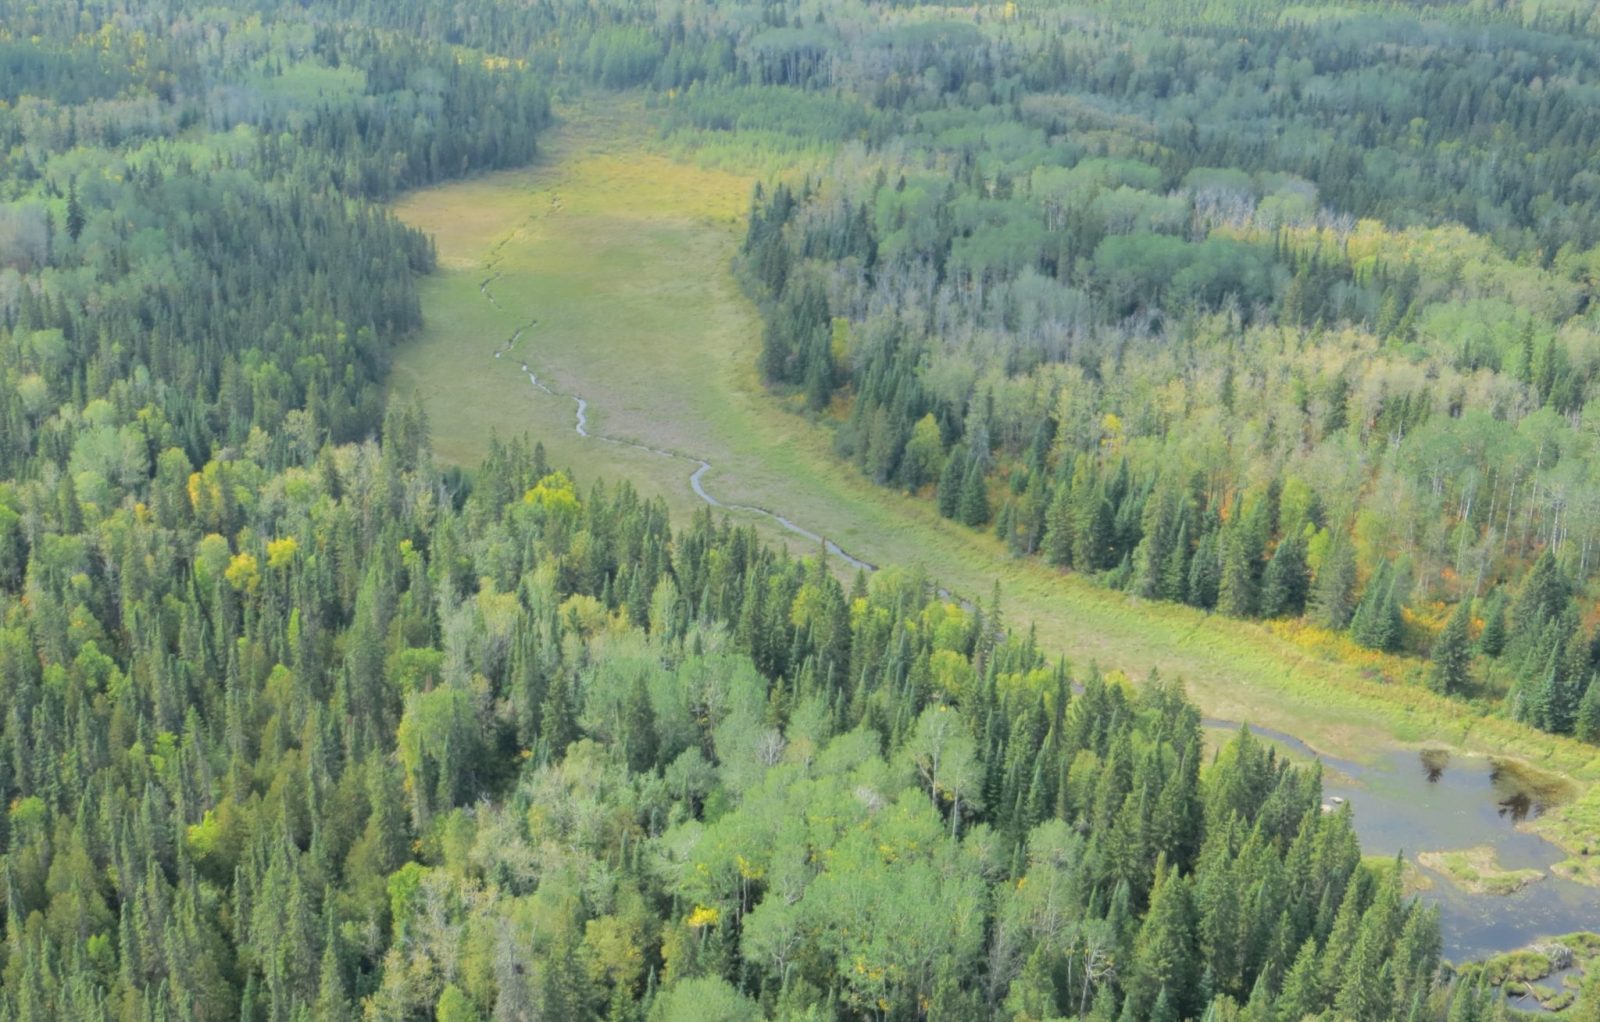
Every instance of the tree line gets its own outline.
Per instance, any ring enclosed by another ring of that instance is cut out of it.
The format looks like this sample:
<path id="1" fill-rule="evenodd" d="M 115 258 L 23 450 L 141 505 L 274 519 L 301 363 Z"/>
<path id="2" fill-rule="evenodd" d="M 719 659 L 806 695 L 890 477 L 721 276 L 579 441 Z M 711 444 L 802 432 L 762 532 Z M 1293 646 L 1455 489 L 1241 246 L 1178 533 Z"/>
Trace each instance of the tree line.
<path id="1" fill-rule="evenodd" d="M 1591 215 L 1556 195 L 1575 182 L 1575 164 L 1553 186 L 1535 169 L 1503 182 L 1491 149 L 1524 128 L 1534 145 L 1519 167 L 1587 151 L 1594 135 L 1547 80 L 1557 63 L 1585 81 L 1597 57 L 1590 36 L 1526 27 L 1505 30 L 1486 51 L 1471 43 L 1487 14 L 1360 14 L 1255 27 L 1247 46 L 1230 33 L 1247 6 L 1214 5 L 1161 41 L 1137 10 L 1049 40 L 1038 20 L 1084 16 L 1071 7 L 936 36 L 913 94 L 888 99 L 860 80 L 831 87 L 864 111 L 822 171 L 767 183 L 756 192 L 738 268 L 765 315 L 759 367 L 768 384 L 834 427 L 838 452 L 876 482 L 926 495 L 946 517 L 996 533 L 1012 553 L 1094 576 L 1113 588 L 1246 618 L 1298 620 L 1367 649 L 1416 657 L 1401 673 L 1556 732 L 1600 739 L 1599 643 L 1584 615 L 1592 593 L 1600 509 L 1593 448 L 1597 352 L 1590 302 Z M 958 43 L 984 51 L 970 71 L 993 74 L 982 89 L 941 79 L 935 50 Z M 713 89 L 675 101 L 695 130 L 715 133 Z M 1343 111 L 1312 142 L 1294 125 L 1327 103 Z M 1461 159 L 1454 170 L 1411 171 Z"/>

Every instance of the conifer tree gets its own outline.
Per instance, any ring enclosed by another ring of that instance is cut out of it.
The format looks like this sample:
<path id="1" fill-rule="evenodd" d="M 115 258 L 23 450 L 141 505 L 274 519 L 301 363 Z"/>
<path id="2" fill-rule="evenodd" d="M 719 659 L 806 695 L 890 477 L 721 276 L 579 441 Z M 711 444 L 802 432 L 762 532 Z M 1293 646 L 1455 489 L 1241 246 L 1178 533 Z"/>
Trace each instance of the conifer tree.
<path id="1" fill-rule="evenodd" d="M 1065 486 L 1056 486 L 1046 514 L 1046 525 L 1041 548 L 1042 554 L 1048 563 L 1062 567 L 1071 567 L 1074 543 L 1073 512 L 1069 489 Z"/>
<path id="2" fill-rule="evenodd" d="M 1297 616 L 1304 611 L 1308 594 L 1309 576 L 1306 560 L 1306 538 L 1298 532 L 1292 532 L 1280 541 L 1263 573 L 1259 613 L 1264 617 Z"/>
<path id="3" fill-rule="evenodd" d="M 643 675 L 638 675 L 630 691 L 625 708 L 625 737 L 626 757 L 630 771 L 637 773 L 644 773 L 654 769 L 657 760 L 658 738 L 656 728 L 656 718 Z"/>
<path id="4" fill-rule="evenodd" d="M 1204 609 L 1210 609 L 1216 605 L 1221 581 L 1221 567 L 1217 551 L 1217 532 L 1207 532 L 1201 538 L 1191 559 L 1186 598 L 1191 605 Z"/>
<path id="5" fill-rule="evenodd" d="M 990 520 L 991 510 L 989 504 L 986 481 L 979 463 L 975 460 L 969 464 L 961 487 L 957 515 L 962 524 L 972 527 L 982 526 Z"/>
<path id="6" fill-rule="evenodd" d="M 1483 613 L 1484 626 L 1479 637 L 1478 650 L 1483 656 L 1498 657 L 1505 648 L 1507 636 L 1506 611 L 1506 602 L 1503 590 L 1495 589 L 1487 602 Z"/>
<path id="7" fill-rule="evenodd" d="M 1185 602 L 1188 598 L 1189 571 L 1191 554 L 1188 517 L 1180 520 L 1176 537 L 1168 552 L 1162 568 L 1159 586 L 1159 597 L 1176 602 Z"/>
<path id="8" fill-rule="evenodd" d="M 1221 575 L 1217 603 L 1218 609 L 1230 616 L 1243 618 L 1254 617 L 1257 608 L 1258 598 L 1254 546 L 1245 527 L 1224 529 L 1222 541 Z"/>
<path id="9" fill-rule="evenodd" d="M 1297 953 L 1293 965 L 1284 980 L 1277 1006 L 1283 1018 L 1302 1018 L 1317 1013 L 1324 1003 L 1318 957 L 1318 949 L 1314 938 L 1307 938 Z"/>
<path id="10" fill-rule="evenodd" d="M 1590 679 L 1579 702 L 1574 724 L 1574 734 L 1578 739 L 1594 744 L 1600 744 L 1600 680 Z"/>
<path id="11" fill-rule="evenodd" d="M 1189 882 L 1163 863 L 1157 865 L 1156 881 L 1150 897 L 1150 907 L 1134 946 L 1133 974 L 1127 997 L 1136 1005 L 1156 1005 L 1163 989 L 1168 992 L 1170 1008 L 1177 1018 L 1189 1017 L 1195 1009 L 1201 972 L 1193 906 Z"/>
<path id="12" fill-rule="evenodd" d="M 86 225 L 86 217 L 76 189 L 75 179 L 69 186 L 66 214 L 66 228 L 68 235 L 74 242 L 78 241 Z"/>
<path id="13" fill-rule="evenodd" d="M 1385 561 L 1372 576 L 1351 620 L 1351 635 L 1358 643 L 1372 649 L 1390 652 L 1398 647 L 1401 636 L 1401 625 L 1396 588 L 1396 570 Z"/>
<path id="14" fill-rule="evenodd" d="M 951 450 L 946 459 L 937 484 L 937 502 L 939 511 L 942 516 L 949 519 L 955 519 L 961 509 L 964 484 L 966 478 L 965 465 L 966 459 L 965 448 L 958 444 Z"/>
<path id="15" fill-rule="evenodd" d="M 1429 685 L 1434 691 L 1444 694 L 1456 694 L 1465 690 L 1470 683 L 1471 646 L 1468 628 L 1471 612 L 1471 600 L 1463 599 L 1452 614 L 1432 649 Z"/>
<path id="16" fill-rule="evenodd" d="M 1354 597 L 1356 578 L 1356 564 L 1352 543 L 1336 538 L 1314 579 L 1311 596 L 1312 618 L 1321 626 L 1338 632 L 1349 626 L 1355 606 Z"/>

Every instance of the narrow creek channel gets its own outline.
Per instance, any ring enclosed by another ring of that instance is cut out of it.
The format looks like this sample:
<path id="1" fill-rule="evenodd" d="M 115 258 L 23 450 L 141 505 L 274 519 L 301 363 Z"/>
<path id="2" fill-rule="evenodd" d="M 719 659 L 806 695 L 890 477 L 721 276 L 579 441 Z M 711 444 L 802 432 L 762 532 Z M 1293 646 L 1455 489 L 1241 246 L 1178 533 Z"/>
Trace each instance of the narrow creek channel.
<path id="1" fill-rule="evenodd" d="M 590 430 L 588 418 L 589 402 L 578 394 L 559 391 L 540 379 L 527 361 L 519 365 L 533 387 L 552 397 L 570 399 L 575 403 L 575 432 L 581 437 L 687 463 L 694 466 L 688 478 L 689 485 L 698 498 L 713 508 L 752 514 L 770 519 L 786 530 L 826 549 L 829 555 L 838 558 L 854 568 L 870 573 L 877 570 L 875 565 L 850 553 L 831 540 L 806 528 L 781 513 L 759 506 L 719 500 L 706 489 L 703 477 L 714 468 L 711 462 L 699 456 L 656 446 L 635 440 Z M 491 258 L 486 267 L 491 273 L 480 285 L 480 292 L 495 309 L 505 311 L 494 295 L 491 286 L 501 275 L 495 268 L 500 248 L 510 239 L 510 234 L 491 250 Z M 537 319 L 531 319 L 515 330 L 493 356 L 497 360 L 510 355 L 525 333 L 537 326 Z"/>

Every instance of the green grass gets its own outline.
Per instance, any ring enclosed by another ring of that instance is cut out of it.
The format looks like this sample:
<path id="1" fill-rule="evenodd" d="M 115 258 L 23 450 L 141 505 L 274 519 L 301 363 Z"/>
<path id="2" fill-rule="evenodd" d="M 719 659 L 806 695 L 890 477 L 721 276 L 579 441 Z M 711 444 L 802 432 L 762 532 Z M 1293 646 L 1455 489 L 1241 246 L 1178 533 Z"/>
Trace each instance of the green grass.
<path id="1" fill-rule="evenodd" d="M 1507 870 L 1500 867 L 1495 850 L 1492 846 L 1481 846 L 1463 850 L 1421 853 L 1417 858 L 1421 865 L 1440 873 L 1458 887 L 1470 893 L 1503 896 L 1512 894 L 1544 877 L 1542 870 L 1532 869 Z"/>
<path id="2" fill-rule="evenodd" d="M 1552 963 L 1546 955 L 1528 948 L 1494 956 L 1484 962 L 1481 968 L 1481 976 L 1494 986 L 1515 982 L 1525 983 L 1545 978 L 1552 970 Z"/>
<path id="3" fill-rule="evenodd" d="M 582 480 L 630 478 L 643 493 L 662 495 L 680 516 L 702 507 L 688 485 L 688 464 L 577 437 L 572 404 L 535 391 L 519 368 L 523 359 L 555 389 L 588 398 L 590 429 L 704 457 L 715 465 L 704 482 L 719 499 L 771 507 L 877 565 L 925 566 L 930 575 L 964 596 L 985 600 L 997 579 L 1008 622 L 1036 625 L 1041 645 L 1082 667 L 1093 661 L 1131 675 L 1180 676 L 1208 715 L 1276 727 L 1332 755 L 1371 761 L 1397 744 L 1448 744 L 1468 751 L 1516 757 L 1578 783 L 1600 779 L 1596 749 L 1504 721 L 1476 717 L 1469 708 L 1410 685 L 1388 683 L 1381 667 L 1349 663 L 1295 635 L 1178 606 L 1139 601 L 1037 563 L 1010 559 L 996 540 L 941 519 L 930 503 L 874 486 L 832 454 L 827 430 L 787 410 L 763 392 L 754 372 L 761 323 L 729 272 L 754 178 L 665 154 L 638 101 L 590 101 L 565 109 L 536 166 L 414 193 L 396 206 L 401 217 L 437 236 L 442 271 L 422 285 L 428 329 L 398 355 L 392 386 L 401 397 L 418 390 L 428 406 L 439 457 L 470 466 L 482 455 L 491 434 L 530 434 L 544 442 L 555 464 L 573 468 Z M 1537 824 L 1575 854 L 1590 840 L 1600 850 L 1600 787 L 1579 783 L 1578 799 Z M 813 552 L 767 519 L 739 515 L 770 539 Z M 491 353 L 528 320 L 536 320 L 512 354 L 495 361 Z M 502 276 L 491 286 L 503 309 L 494 309 L 478 292 L 490 264 Z"/>

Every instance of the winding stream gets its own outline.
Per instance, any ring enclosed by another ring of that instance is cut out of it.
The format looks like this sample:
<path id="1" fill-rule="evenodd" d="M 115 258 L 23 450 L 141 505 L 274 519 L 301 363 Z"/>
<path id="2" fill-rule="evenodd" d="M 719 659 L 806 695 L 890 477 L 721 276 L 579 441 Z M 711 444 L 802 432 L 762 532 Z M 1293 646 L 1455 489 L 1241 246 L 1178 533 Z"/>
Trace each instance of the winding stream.
<path id="1" fill-rule="evenodd" d="M 581 437 L 695 465 L 688 481 L 693 492 L 710 507 L 761 516 L 770 519 L 786 530 L 824 548 L 830 556 L 837 557 L 852 567 L 870 574 L 878 569 L 875 565 L 850 553 L 831 540 L 799 524 L 783 514 L 760 506 L 723 501 L 711 494 L 705 487 L 704 476 L 714 467 L 706 458 L 588 429 L 588 400 L 577 394 L 558 391 L 540 379 L 525 360 L 520 367 L 533 387 L 552 397 L 570 399 L 575 402 L 575 432 Z M 490 251 L 490 257 L 485 266 L 489 274 L 480 284 L 479 292 L 496 310 L 505 311 L 494 295 L 492 285 L 502 274 L 496 267 L 500 257 L 500 251 L 513 235 L 508 233 Z M 515 330 L 493 356 L 497 360 L 511 353 L 526 332 L 537 325 L 538 319 L 531 319 Z"/>
<path id="2" fill-rule="evenodd" d="M 1483 757 L 1422 755 L 1416 749 L 1390 748 L 1371 765 L 1323 756 L 1292 735 L 1252 726 L 1253 732 L 1300 760 L 1319 759 L 1324 766 L 1324 793 L 1330 804 L 1347 800 L 1353 807 L 1356 830 L 1367 855 L 1404 855 L 1416 865 L 1418 853 L 1492 846 L 1503 869 L 1532 868 L 1544 876 L 1511 895 L 1475 894 L 1454 886 L 1446 877 L 1418 864 L 1417 868 L 1431 885 L 1415 896 L 1439 908 L 1445 957 L 1460 962 L 1518 948 L 1545 937 L 1600 927 L 1600 891 L 1552 875 L 1549 867 L 1565 857 L 1559 848 L 1517 825 L 1544 812 L 1545 803 L 1497 762 Z M 579 393 L 561 389 L 541 378 L 517 346 L 539 323 L 532 317 L 512 331 L 493 354 L 494 360 L 516 358 L 531 387 L 549 397 L 574 402 L 573 430 L 579 437 L 684 463 L 692 492 L 709 507 L 761 516 L 859 570 L 872 573 L 877 567 L 772 508 L 721 500 L 707 489 L 706 479 L 715 466 L 705 457 L 603 432 L 590 424 L 590 402 Z M 513 239 L 513 230 L 492 247 L 478 291 L 494 309 L 505 312 L 492 287 L 501 277 L 501 250 Z M 1204 725 L 1211 730 L 1237 729 L 1236 723 L 1208 718 Z M 973 604 L 941 588 L 940 595 L 969 607 Z"/>

